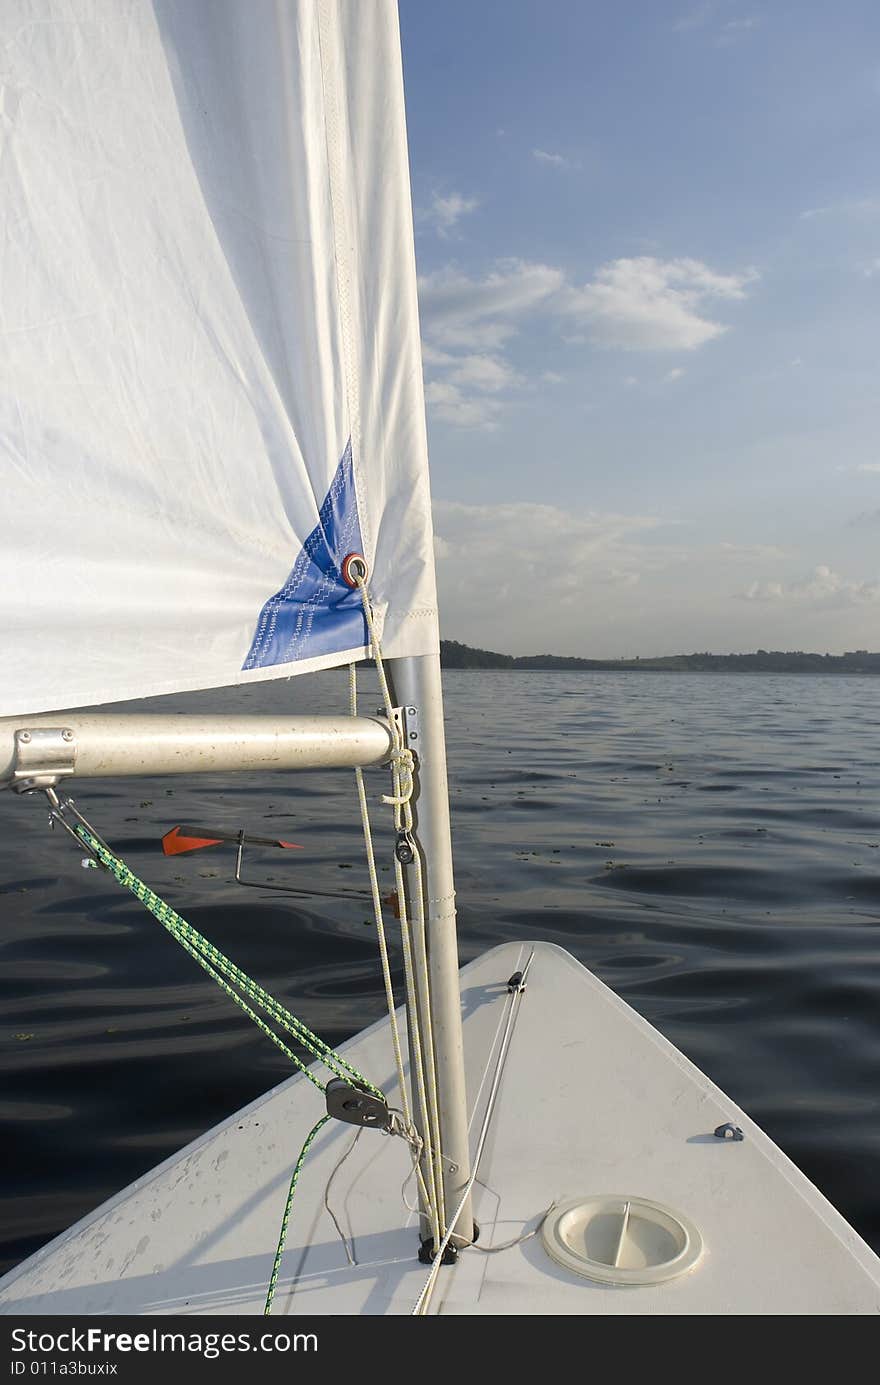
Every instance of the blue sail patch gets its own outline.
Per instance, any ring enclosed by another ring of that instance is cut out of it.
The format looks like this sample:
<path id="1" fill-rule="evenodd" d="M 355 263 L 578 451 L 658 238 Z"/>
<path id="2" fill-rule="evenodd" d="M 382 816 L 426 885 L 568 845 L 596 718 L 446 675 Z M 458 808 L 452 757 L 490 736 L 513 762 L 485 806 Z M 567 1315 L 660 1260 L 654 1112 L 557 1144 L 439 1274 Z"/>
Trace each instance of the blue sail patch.
<path id="1" fill-rule="evenodd" d="M 283 587 L 263 605 L 243 670 L 272 666 L 364 646 L 370 642 L 359 591 L 346 585 L 340 570 L 344 559 L 351 552 L 363 553 L 353 474 L 351 439 L 349 441 L 319 513 L 318 523 L 307 539 Z"/>

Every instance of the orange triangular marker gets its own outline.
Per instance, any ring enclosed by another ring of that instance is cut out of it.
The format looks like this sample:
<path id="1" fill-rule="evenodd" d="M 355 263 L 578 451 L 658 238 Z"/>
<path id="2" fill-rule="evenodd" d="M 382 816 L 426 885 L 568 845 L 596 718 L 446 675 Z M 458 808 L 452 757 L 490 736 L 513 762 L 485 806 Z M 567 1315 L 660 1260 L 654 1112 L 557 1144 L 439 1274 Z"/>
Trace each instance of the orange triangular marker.
<path id="1" fill-rule="evenodd" d="M 201 849 L 224 843 L 276 847 L 287 849 L 304 849 L 301 845 L 284 840 L 260 837 L 242 832 L 229 832 L 218 829 L 197 828 L 177 825 L 162 837 L 163 852 L 167 855 L 173 855 Z"/>
<path id="2" fill-rule="evenodd" d="M 163 854 L 168 855 L 174 855 L 217 845 L 222 843 L 223 838 L 206 838 L 183 835 L 180 826 L 176 826 L 163 836 L 162 840 Z"/>

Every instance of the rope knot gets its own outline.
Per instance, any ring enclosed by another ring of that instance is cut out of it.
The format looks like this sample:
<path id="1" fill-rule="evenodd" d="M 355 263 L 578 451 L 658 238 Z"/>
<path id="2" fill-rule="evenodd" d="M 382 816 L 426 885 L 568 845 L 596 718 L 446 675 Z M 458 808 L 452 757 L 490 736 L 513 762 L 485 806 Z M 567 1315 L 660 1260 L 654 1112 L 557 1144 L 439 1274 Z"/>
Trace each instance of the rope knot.
<path id="1" fill-rule="evenodd" d="M 404 806 L 411 801 L 414 789 L 415 758 L 412 750 L 403 745 L 398 745 L 392 753 L 390 763 L 397 782 L 398 793 L 391 795 L 382 795 L 381 801 L 386 804 L 396 806 Z"/>

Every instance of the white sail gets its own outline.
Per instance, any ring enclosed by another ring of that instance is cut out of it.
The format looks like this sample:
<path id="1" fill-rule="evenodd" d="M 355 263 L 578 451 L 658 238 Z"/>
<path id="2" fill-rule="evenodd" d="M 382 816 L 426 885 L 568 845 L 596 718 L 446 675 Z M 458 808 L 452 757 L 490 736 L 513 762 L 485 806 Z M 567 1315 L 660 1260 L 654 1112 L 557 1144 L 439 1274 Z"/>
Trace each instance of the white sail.
<path id="1" fill-rule="evenodd" d="M 2 246 L 0 297 L 0 627 L 0 716 L 311 671 L 363 655 L 366 641 L 359 595 L 342 581 L 341 562 L 350 551 L 364 553 L 385 653 L 395 656 L 435 652 L 438 642 L 409 183 L 397 14 L 394 0 L 5 0 L 0 13 L 0 219 Z"/>

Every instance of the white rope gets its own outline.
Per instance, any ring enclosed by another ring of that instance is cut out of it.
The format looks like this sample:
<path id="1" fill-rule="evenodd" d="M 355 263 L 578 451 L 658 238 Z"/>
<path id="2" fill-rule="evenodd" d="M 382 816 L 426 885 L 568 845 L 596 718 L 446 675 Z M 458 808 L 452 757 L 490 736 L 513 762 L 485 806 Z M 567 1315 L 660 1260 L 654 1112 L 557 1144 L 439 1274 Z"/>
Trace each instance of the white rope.
<path id="1" fill-rule="evenodd" d="M 489 1129 L 512 1036 L 514 1023 L 525 987 L 527 975 L 535 955 L 533 951 L 526 962 L 517 988 L 510 997 L 510 1003 L 495 1070 L 473 1162 L 472 1171 L 457 1208 L 449 1223 L 444 1238 L 436 1252 L 430 1271 L 412 1311 L 411 1316 L 426 1316 L 445 1252 L 452 1238 L 456 1224 L 464 1209 L 477 1178 L 480 1163 Z"/>
<path id="2" fill-rule="evenodd" d="M 366 794 L 362 771 L 358 767 L 355 771 L 377 933 L 401 1099 L 403 1120 L 402 1126 L 395 1132 L 411 1138 L 411 1132 L 415 1130 L 408 1098 L 390 969 L 380 891 Z M 424 1204 L 431 1218 L 434 1234 L 438 1236 L 440 1225 L 435 1188 L 427 1186 L 419 1165 L 418 1176 Z M 405 986 L 411 1015 L 415 996 L 408 937 L 403 933 Z M 423 1118 L 427 1129 L 425 1106 L 424 1079 L 420 1071 L 420 1057 L 417 1032 L 413 1048 L 417 1077 L 416 1085 L 421 1099 Z M 357 682 L 355 665 L 349 665 L 351 715 L 357 715 Z M 399 740 L 395 729 L 395 744 Z M 393 719 L 389 717 L 389 724 L 393 726 Z"/>
<path id="3" fill-rule="evenodd" d="M 484 1254 L 493 1254 L 508 1250 L 522 1244 L 536 1236 L 541 1229 L 544 1221 L 557 1204 L 554 1200 L 538 1217 L 536 1224 L 531 1230 L 521 1234 L 502 1243 L 486 1246 L 474 1241 L 466 1243 L 468 1249 L 474 1249 Z"/>
<path id="4" fill-rule="evenodd" d="M 420 1187 L 424 1186 L 420 1169 L 417 1161 L 407 1175 L 401 1187 L 401 1198 L 407 1210 L 413 1213 L 417 1213 L 422 1209 L 411 1204 L 407 1196 L 407 1187 L 414 1175 L 418 1175 Z M 413 1137 L 407 1141 L 416 1160 L 420 1159 L 426 1147 L 414 1126 L 411 1133 Z M 451 1172 L 457 1171 L 457 1165 L 445 1155 L 441 1155 L 441 1161 L 448 1166 Z M 405 1133 L 396 1131 L 392 1133 Z"/>
<path id="5" fill-rule="evenodd" d="M 409 835 L 414 855 L 410 880 L 415 907 L 414 934 L 408 914 L 406 880 L 401 862 L 395 857 L 395 874 L 403 951 L 405 984 L 409 1011 L 414 1079 L 425 1136 L 427 1181 L 421 1174 L 421 1152 L 419 1168 L 420 1187 L 432 1225 L 434 1245 L 438 1245 L 446 1229 L 440 1128 L 426 936 L 426 927 L 421 855 L 411 837 L 413 825 L 414 757 L 393 717 L 393 704 L 364 577 L 353 574 L 361 599 L 393 743 L 391 762 L 393 794 L 381 796 L 384 803 L 393 807 L 395 832 Z M 393 998 L 369 816 L 362 771 L 355 770 L 386 990 L 401 1091 L 405 1094 L 402 1059 L 393 1012 Z M 356 666 L 350 665 L 351 711 L 356 716 Z M 403 1094 L 404 1114 L 407 1125 L 414 1128 Z"/>
<path id="6" fill-rule="evenodd" d="M 407 1124 L 411 1123 L 400 1039 L 396 1016 L 396 1006 L 391 977 L 380 891 L 376 866 L 367 800 L 362 770 L 357 766 L 355 773 L 365 844 L 373 907 L 378 939 L 382 971 L 389 1016 L 396 1067 L 404 1117 Z M 350 708 L 352 717 L 356 717 L 358 710 L 356 667 L 353 663 L 349 668 L 350 680 Z"/>
<path id="7" fill-rule="evenodd" d="M 325 1186 L 324 1196 L 323 1200 L 325 1209 L 333 1222 L 342 1243 L 349 1265 L 354 1267 L 357 1263 L 353 1248 L 350 1249 L 348 1240 L 335 1213 L 330 1205 L 329 1198 L 331 1185 L 343 1163 L 348 1159 L 358 1142 L 364 1127 L 359 1127 L 352 1140 L 332 1170 Z"/>
<path id="8" fill-rule="evenodd" d="M 429 974 L 427 963 L 426 927 L 421 856 L 412 838 L 413 818 L 411 802 L 414 786 L 414 758 L 393 718 L 393 703 L 364 576 L 353 574 L 361 599 L 388 719 L 392 729 L 394 747 L 391 759 L 394 794 L 383 796 L 383 801 L 394 806 L 395 831 L 409 835 L 414 855 L 410 880 L 416 908 L 418 981 L 421 992 L 421 1004 L 413 986 L 410 1012 L 413 1017 L 413 1051 L 427 1146 L 431 1157 L 429 1169 L 433 1206 L 436 1210 L 435 1247 L 445 1231 L 445 1207 L 441 1141 Z M 407 898 L 406 882 L 402 865 L 395 855 L 395 871 L 407 983 L 415 982 L 410 925 L 406 904 Z M 421 1040 L 420 1028 L 424 1029 L 424 1045 Z"/>

